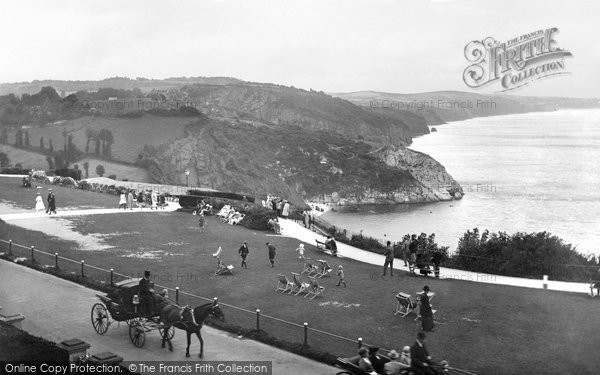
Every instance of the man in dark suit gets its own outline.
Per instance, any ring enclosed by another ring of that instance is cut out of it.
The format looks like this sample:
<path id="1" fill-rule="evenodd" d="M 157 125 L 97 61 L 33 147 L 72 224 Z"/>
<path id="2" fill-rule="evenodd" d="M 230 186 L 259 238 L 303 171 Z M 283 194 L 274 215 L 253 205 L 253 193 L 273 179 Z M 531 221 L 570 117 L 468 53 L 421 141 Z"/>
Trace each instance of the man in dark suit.
<path id="1" fill-rule="evenodd" d="M 247 268 L 246 258 L 249 253 L 249 249 L 246 241 L 244 241 L 242 246 L 240 247 L 238 251 L 242 259 L 241 268 Z"/>
<path id="2" fill-rule="evenodd" d="M 369 359 L 375 371 L 379 374 L 383 374 L 384 366 L 389 360 L 384 357 L 383 357 L 378 353 L 379 349 L 378 347 L 370 347 L 369 350 Z"/>
<path id="3" fill-rule="evenodd" d="M 150 280 L 150 270 L 144 271 L 144 276 L 139 282 L 139 290 L 141 306 L 141 315 L 151 315 L 153 311 L 154 307 L 153 288 L 153 284 Z"/>
<path id="4" fill-rule="evenodd" d="M 425 340 L 426 336 L 424 332 L 418 332 L 416 341 L 411 347 L 411 356 L 412 366 L 419 374 L 428 375 L 437 375 L 437 371 L 431 365 L 435 365 L 432 361 L 427 349 L 425 345 Z"/>

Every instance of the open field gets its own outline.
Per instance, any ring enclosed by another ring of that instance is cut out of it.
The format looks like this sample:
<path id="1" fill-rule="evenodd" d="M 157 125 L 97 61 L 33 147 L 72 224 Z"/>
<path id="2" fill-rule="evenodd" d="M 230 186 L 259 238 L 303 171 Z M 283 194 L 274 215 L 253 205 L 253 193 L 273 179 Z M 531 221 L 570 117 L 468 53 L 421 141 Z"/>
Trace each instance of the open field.
<path id="1" fill-rule="evenodd" d="M 39 232 L 28 231 L 5 223 L 0 223 L 0 237 L 26 245 L 31 245 L 97 266 L 136 276 L 146 268 L 152 270 L 156 283 L 208 297 L 218 296 L 221 302 L 241 307 L 297 323 L 309 322 L 309 326 L 353 339 L 361 336 L 365 342 L 389 349 L 411 344 L 420 327 L 411 314 L 405 318 L 393 315 L 396 293 L 401 291 L 413 294 L 427 284 L 437 294 L 432 303 L 438 311 L 436 332 L 429 334 L 428 345 L 435 359 L 448 359 L 451 365 L 485 374 L 501 374 L 524 373 L 547 374 L 565 373 L 594 374 L 600 366 L 597 350 L 600 340 L 600 324 L 597 313 L 600 301 L 582 295 L 469 282 L 456 280 L 432 280 L 397 272 L 394 278 L 381 278 L 381 268 L 342 258 L 331 258 L 317 253 L 310 243 L 306 256 L 313 258 L 325 257 L 333 268 L 342 263 L 346 272 L 348 288 L 336 287 L 336 277 L 323 277 L 320 282 L 325 288 L 324 297 L 310 300 L 296 296 L 279 294 L 274 291 L 277 273 L 301 272 L 302 264 L 295 251 L 298 241 L 221 223 L 209 216 L 204 234 L 199 232 L 195 217 L 188 213 L 176 212 L 88 216 L 68 219 L 79 233 L 100 235 L 110 248 L 103 250 L 76 250 L 76 243 L 51 238 Z M 309 342 L 312 347 L 347 357 L 355 350 L 355 344 L 325 337 L 310 331 Z M 302 330 L 262 318 L 261 328 L 271 335 L 298 342 L 302 341 Z M 213 276 L 216 260 L 211 255 L 222 245 L 224 263 L 235 265 L 234 276 Z M 229 322 L 251 328 L 256 318 L 227 307 L 225 312 Z M 237 249 L 244 240 L 249 242 L 248 270 L 240 269 Z M 271 268 L 268 263 L 265 241 L 272 241 L 278 250 L 276 268 Z M 58 193 L 75 203 L 96 194 L 66 190 Z M 14 192 L 2 198 L 23 207 L 27 204 Z M 38 261 L 52 264 L 52 257 L 40 257 Z M 89 277 L 107 278 L 89 269 Z M 185 297 L 183 303 L 200 304 Z M 98 203 L 107 196 L 98 195 Z M 70 199 L 70 194 L 84 194 Z M 73 271 L 78 271 L 78 264 L 73 264 Z"/>
<path id="2" fill-rule="evenodd" d="M 68 166 L 73 169 L 74 164 L 77 164 L 82 171 L 82 178 L 86 178 L 83 164 L 87 161 L 89 164 L 89 178 L 99 177 L 96 172 L 96 166 L 101 165 L 105 168 L 105 172 L 103 176 L 107 177 L 114 174 L 117 178 L 119 180 L 126 178 L 133 181 L 150 182 L 150 177 L 147 170 L 139 167 L 102 160 L 91 157 L 85 157 Z"/>
<path id="3" fill-rule="evenodd" d="M 174 117 L 159 117 L 159 116 L 146 115 L 136 118 L 113 118 L 86 116 L 71 120 L 43 126 L 32 126 L 26 129 L 29 133 L 31 146 L 39 147 L 40 137 L 44 137 L 46 149 L 52 138 L 54 150 L 61 149 L 64 144 L 63 130 L 74 136 L 73 141 L 77 148 L 85 152 L 87 139 L 86 130 L 92 129 L 98 132 L 102 129 L 112 130 L 114 141 L 112 148 L 112 156 L 116 159 L 127 162 L 135 162 L 139 153 L 145 144 L 155 146 L 169 143 L 176 139 L 183 137 L 185 133 L 185 126 L 190 122 L 190 118 Z M 14 144 L 16 129 L 8 132 L 9 143 Z M 89 151 L 93 153 L 95 149 L 95 141 L 90 141 Z"/>
<path id="4" fill-rule="evenodd" d="M 22 166 L 22 167 L 27 169 L 31 168 L 40 169 L 46 169 L 49 167 L 48 163 L 44 154 L 34 152 L 14 147 L 10 145 L 0 144 L 0 152 L 6 153 L 10 161 L 13 166 L 19 162 Z"/>

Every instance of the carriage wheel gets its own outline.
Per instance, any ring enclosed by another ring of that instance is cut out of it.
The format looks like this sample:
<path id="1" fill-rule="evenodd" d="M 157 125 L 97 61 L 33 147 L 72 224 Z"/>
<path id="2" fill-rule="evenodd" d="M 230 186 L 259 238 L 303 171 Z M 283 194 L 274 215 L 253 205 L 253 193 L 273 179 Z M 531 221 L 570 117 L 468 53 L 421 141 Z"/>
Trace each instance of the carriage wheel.
<path id="1" fill-rule="evenodd" d="M 174 337 L 175 331 L 174 327 L 172 326 L 170 326 L 168 331 L 167 338 L 169 340 L 170 340 Z M 161 334 L 161 339 L 162 339 L 164 332 L 164 328 L 160 328 L 158 329 L 160 336 Z"/>
<path id="2" fill-rule="evenodd" d="M 143 347 L 143 346 L 145 342 L 145 330 L 141 323 L 140 322 L 136 320 L 137 321 L 132 321 L 130 326 L 129 329 L 129 335 L 132 342 L 135 346 L 139 348 Z"/>
<path id="3" fill-rule="evenodd" d="M 96 332 L 101 335 L 105 333 L 108 329 L 110 323 L 109 318 L 108 312 L 105 306 L 100 303 L 96 303 L 93 307 L 91 311 L 91 318 L 92 324 Z"/>

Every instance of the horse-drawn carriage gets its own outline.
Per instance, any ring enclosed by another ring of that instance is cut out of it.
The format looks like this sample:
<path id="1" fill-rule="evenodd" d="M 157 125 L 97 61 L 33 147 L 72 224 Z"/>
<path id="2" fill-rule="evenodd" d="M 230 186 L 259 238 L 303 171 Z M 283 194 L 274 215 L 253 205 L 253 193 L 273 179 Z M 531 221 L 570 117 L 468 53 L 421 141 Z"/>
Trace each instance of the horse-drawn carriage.
<path id="1" fill-rule="evenodd" d="M 171 340 L 174 336 L 174 328 L 185 330 L 187 335 L 187 343 L 186 356 L 189 356 L 190 338 L 192 333 L 196 334 L 200 342 L 200 358 L 203 354 L 203 341 L 200 332 L 206 318 L 210 315 L 224 321 L 224 315 L 217 302 L 216 298 L 211 302 L 192 308 L 188 306 L 181 306 L 169 301 L 166 295 L 166 290 L 161 294 L 152 293 L 154 301 L 150 310 L 143 313 L 141 308 L 139 278 L 125 280 L 116 284 L 116 288 L 111 292 L 105 295 L 96 295 L 102 301 L 93 305 L 91 312 L 91 322 L 97 333 L 102 334 L 106 333 L 112 321 L 128 323 L 129 329 L 129 337 L 134 345 L 141 348 L 145 342 L 145 333 L 158 329 L 161 336 L 163 349 L 166 341 L 172 351 Z"/>
<path id="2" fill-rule="evenodd" d="M 117 323 L 124 322 L 129 326 L 129 335 L 132 342 L 136 347 L 142 347 L 145 342 L 145 333 L 157 329 L 163 338 L 164 334 L 164 327 L 159 324 L 159 321 L 161 309 L 164 305 L 164 297 L 155 293 L 155 302 L 153 310 L 147 314 L 141 314 L 139 295 L 140 290 L 139 283 L 140 279 L 130 279 L 117 283 L 115 290 L 105 295 L 96 295 L 101 301 L 101 303 L 97 303 L 92 307 L 91 314 L 92 325 L 98 334 L 105 334 L 112 323 L 111 319 Z M 171 325 L 168 330 L 168 340 L 174 337 L 174 329 Z"/>

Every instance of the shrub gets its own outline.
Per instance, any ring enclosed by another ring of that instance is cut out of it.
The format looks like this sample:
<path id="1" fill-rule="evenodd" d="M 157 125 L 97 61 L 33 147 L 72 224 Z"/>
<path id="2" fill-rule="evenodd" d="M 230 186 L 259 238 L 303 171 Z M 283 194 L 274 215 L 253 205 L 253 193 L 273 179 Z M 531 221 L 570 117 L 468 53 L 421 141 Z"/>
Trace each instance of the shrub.
<path id="1" fill-rule="evenodd" d="M 45 180 L 47 177 L 45 171 L 41 170 L 33 170 L 31 175 L 33 179 L 35 179 L 45 181 Z"/>
<path id="2" fill-rule="evenodd" d="M 117 178 L 115 174 L 112 174 L 107 176 L 109 177 L 107 178 L 111 179 L 116 180 Z"/>
<path id="3" fill-rule="evenodd" d="M 71 177 L 66 177 L 62 178 L 62 185 L 71 186 L 77 187 L 78 185 L 77 181 Z"/>
<path id="4" fill-rule="evenodd" d="M 58 176 L 66 177 L 70 177 L 76 180 L 80 180 L 81 179 L 82 171 L 78 169 L 62 168 L 64 169 L 56 169 L 54 173 Z"/>
<path id="5" fill-rule="evenodd" d="M 92 185 L 88 182 L 84 180 L 82 181 L 80 181 L 78 185 L 79 189 L 86 190 L 90 190 L 92 189 Z"/>
<path id="6" fill-rule="evenodd" d="M 270 209 L 265 208 L 261 206 L 249 206 L 248 209 L 240 211 L 246 215 L 239 224 L 250 229 L 260 230 L 264 231 L 268 230 L 268 221 L 276 217 L 277 216 L 276 212 Z"/>
<path id="7" fill-rule="evenodd" d="M 518 232 L 510 236 L 506 232 L 490 233 L 486 230 L 480 233 L 478 227 L 467 231 L 459 241 L 456 254 L 451 257 L 451 266 L 472 271 L 522 277 L 539 278 L 547 274 L 551 279 L 569 281 L 588 281 L 597 276 L 598 265 L 593 257 L 587 257 L 579 253 L 569 244 L 564 244 L 563 240 L 547 232 L 529 233 Z"/>

